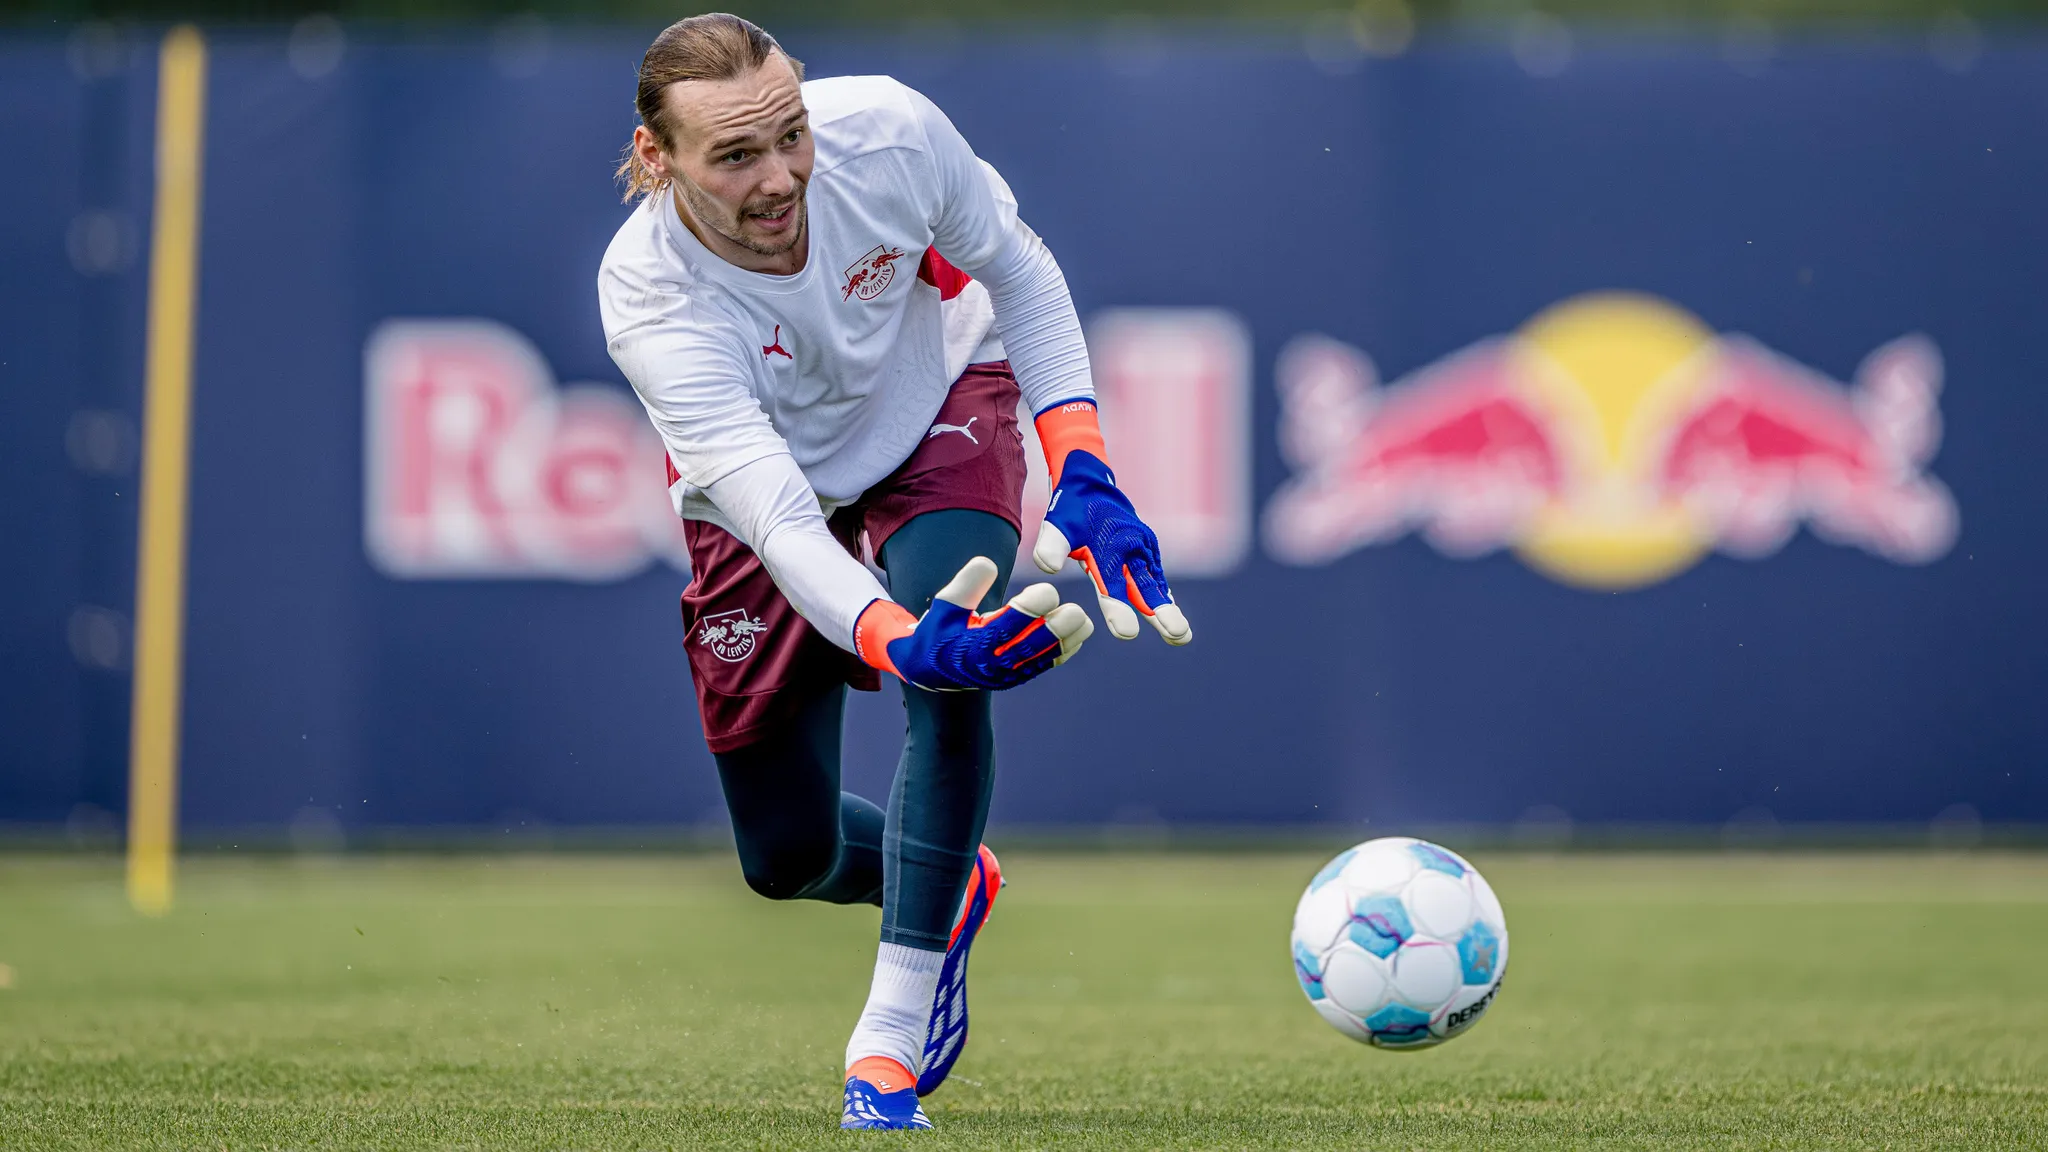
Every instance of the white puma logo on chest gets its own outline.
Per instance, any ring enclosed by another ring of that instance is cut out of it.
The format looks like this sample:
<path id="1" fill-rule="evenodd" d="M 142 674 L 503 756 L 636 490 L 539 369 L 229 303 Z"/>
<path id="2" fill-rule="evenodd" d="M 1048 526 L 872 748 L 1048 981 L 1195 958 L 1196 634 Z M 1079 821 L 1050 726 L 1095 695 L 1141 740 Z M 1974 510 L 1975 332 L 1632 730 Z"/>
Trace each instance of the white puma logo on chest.
<path id="1" fill-rule="evenodd" d="M 961 425 L 941 424 L 935 423 L 927 433 L 927 440 L 948 432 L 956 432 L 964 436 L 977 446 L 980 442 L 971 431 L 971 427 L 979 417 L 975 417 Z"/>

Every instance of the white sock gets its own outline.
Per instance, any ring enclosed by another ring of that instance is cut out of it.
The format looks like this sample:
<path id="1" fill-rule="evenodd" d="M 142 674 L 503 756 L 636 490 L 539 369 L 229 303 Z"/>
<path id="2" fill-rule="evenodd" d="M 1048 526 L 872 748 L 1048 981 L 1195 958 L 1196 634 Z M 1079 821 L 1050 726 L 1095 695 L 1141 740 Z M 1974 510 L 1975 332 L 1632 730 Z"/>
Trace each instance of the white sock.
<path id="1" fill-rule="evenodd" d="M 868 1056 L 883 1056 L 901 1063 L 913 1076 L 919 1075 L 934 995 L 946 952 L 923 950 L 885 942 L 880 944 L 870 995 L 846 1048 L 846 1066 Z"/>

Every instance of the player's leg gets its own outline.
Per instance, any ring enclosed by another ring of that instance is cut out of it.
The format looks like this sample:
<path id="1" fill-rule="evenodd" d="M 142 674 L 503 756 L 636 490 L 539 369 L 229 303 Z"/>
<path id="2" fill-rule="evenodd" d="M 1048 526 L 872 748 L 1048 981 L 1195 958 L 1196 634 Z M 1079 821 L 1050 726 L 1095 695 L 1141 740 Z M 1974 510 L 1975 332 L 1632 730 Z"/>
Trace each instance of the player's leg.
<path id="1" fill-rule="evenodd" d="M 964 976 L 965 953 L 994 893 L 993 857 L 983 861 L 980 843 L 994 780 L 994 743 L 989 692 L 930 692 L 905 685 L 906 741 L 892 789 L 885 834 L 883 923 L 875 975 L 867 1005 L 848 1045 L 848 1067 L 859 1077 L 881 1084 L 906 1078 L 926 1092 L 937 1084 L 923 1075 L 937 1002 L 949 1001 Z M 887 537 L 880 556 L 893 598 L 915 613 L 927 609 L 934 594 L 974 555 L 997 561 L 998 579 L 980 608 L 990 612 L 1002 603 L 1018 541 L 1017 529 L 1000 517 L 981 511 L 943 510 L 916 516 Z M 969 903 L 973 924 L 956 940 L 970 877 L 984 877 L 979 904 Z M 964 1035 L 964 1013 L 943 1057 L 948 1068 Z"/>
<path id="2" fill-rule="evenodd" d="M 887 942 L 941 953 L 948 945 L 968 878 L 976 861 L 995 779 L 991 692 L 931 692 L 901 685 L 906 715 L 906 740 L 890 795 L 884 846 L 885 895 L 881 939 Z M 926 611 L 937 591 L 973 556 L 995 559 L 999 575 L 978 610 L 992 612 L 1004 602 L 1019 534 L 1004 520 L 980 511 L 944 510 L 917 516 L 891 535 L 880 558 L 893 598 L 916 614 Z"/>
<path id="3" fill-rule="evenodd" d="M 810 899 L 836 903 L 882 903 L 884 811 L 871 802 L 840 789 L 841 739 L 845 685 L 834 683 L 811 687 L 805 700 L 795 706 L 787 727 L 715 756 L 744 876 L 751 889 L 770 899 Z"/>
<path id="4" fill-rule="evenodd" d="M 873 671 L 815 631 L 782 595 L 756 555 L 739 540 L 716 526 L 689 520 L 683 526 L 693 574 L 681 604 L 688 654 L 706 741 L 717 762 L 747 883 L 771 899 L 808 898 L 844 903 L 879 902 L 882 875 L 880 857 L 883 815 L 874 803 L 840 792 L 841 721 L 846 684 L 880 687 Z"/>
<path id="5" fill-rule="evenodd" d="M 906 742 L 892 794 L 884 845 L 884 925 L 870 997 L 847 1051 L 846 1109 L 842 1122 L 847 1127 L 929 1127 L 917 1098 L 945 1077 L 966 1038 L 965 959 L 1001 882 L 993 855 L 977 849 L 993 784 L 993 739 L 987 693 L 931 693 L 905 688 Z M 955 383 L 925 439 L 898 471 L 863 497 L 863 526 L 877 549 L 894 599 L 919 614 L 968 559 L 984 555 L 999 564 L 999 578 L 980 607 L 990 611 L 1001 603 L 1021 530 L 1019 509 L 1026 470 L 1018 421 L 1019 389 L 1006 363 L 972 364 Z"/>

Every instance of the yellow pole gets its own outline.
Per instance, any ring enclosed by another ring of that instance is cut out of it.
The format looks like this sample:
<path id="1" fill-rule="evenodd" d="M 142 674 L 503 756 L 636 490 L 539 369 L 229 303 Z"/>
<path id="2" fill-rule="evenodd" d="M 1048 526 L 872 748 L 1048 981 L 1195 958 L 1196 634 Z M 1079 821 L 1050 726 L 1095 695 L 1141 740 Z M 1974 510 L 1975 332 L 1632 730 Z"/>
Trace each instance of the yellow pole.
<path id="1" fill-rule="evenodd" d="M 206 45 L 197 28 L 183 24 L 169 31 L 161 45 L 156 140 L 156 181 L 149 282 L 140 521 L 137 566 L 127 884 L 131 904 L 142 913 L 159 916 L 170 908 L 176 824 L 192 373 L 206 82 Z"/>

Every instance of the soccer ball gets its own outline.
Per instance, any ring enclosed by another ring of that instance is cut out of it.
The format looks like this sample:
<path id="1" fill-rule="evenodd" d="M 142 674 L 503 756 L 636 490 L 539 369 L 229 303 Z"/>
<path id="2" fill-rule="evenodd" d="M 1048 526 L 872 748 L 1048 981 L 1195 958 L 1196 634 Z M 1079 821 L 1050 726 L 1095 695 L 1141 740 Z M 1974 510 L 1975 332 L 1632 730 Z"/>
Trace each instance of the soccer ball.
<path id="1" fill-rule="evenodd" d="M 1296 907 L 1291 943 L 1295 973 L 1312 1006 L 1328 1023 L 1347 1036 L 1383 1049 L 1408 1050 L 1435 1046 L 1471 1028 L 1493 1002 L 1508 961 L 1508 936 L 1502 907 L 1487 882 L 1462 857 L 1436 845 L 1403 836 L 1365 841 L 1335 857 L 1313 878 Z"/>

